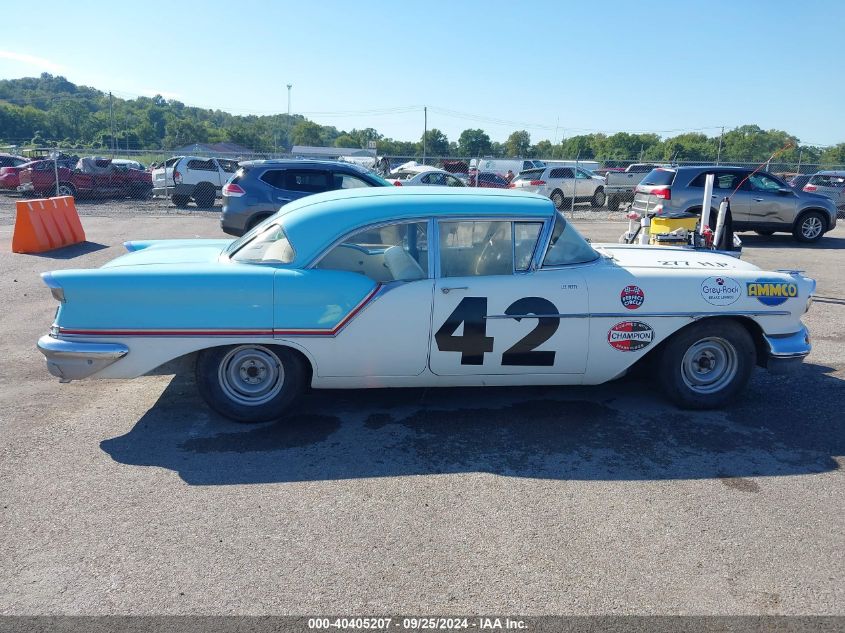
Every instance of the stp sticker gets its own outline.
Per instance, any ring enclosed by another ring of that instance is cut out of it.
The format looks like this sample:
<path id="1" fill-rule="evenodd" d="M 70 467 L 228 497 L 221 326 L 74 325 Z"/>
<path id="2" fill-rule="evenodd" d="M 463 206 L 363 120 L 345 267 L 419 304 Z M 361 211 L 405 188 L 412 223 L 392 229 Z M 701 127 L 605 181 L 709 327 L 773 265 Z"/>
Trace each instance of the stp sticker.
<path id="1" fill-rule="evenodd" d="M 741 285 L 734 279 L 727 277 L 709 277 L 701 283 L 700 293 L 703 299 L 711 305 L 722 306 L 730 305 L 737 301 L 742 293 Z"/>
<path id="2" fill-rule="evenodd" d="M 645 299 L 644 293 L 637 285 L 628 285 L 621 291 L 620 299 L 624 307 L 630 310 L 634 310 L 640 307 L 643 303 Z"/>
<path id="3" fill-rule="evenodd" d="M 628 352 L 641 350 L 651 344 L 654 339 L 654 333 L 652 328 L 648 324 L 637 321 L 626 321 L 615 324 L 609 331 L 607 341 L 614 348 L 620 351 Z"/>

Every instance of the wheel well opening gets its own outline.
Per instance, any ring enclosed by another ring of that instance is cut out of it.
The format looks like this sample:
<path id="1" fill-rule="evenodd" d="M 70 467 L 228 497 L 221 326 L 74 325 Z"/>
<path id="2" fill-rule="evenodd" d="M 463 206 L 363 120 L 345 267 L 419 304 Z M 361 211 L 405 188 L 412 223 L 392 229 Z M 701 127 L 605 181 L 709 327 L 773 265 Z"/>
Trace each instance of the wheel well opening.
<path id="1" fill-rule="evenodd" d="M 714 316 L 696 320 L 678 329 L 658 344 L 650 351 L 631 366 L 628 373 L 646 371 L 659 358 L 661 351 L 669 340 L 684 330 L 697 324 L 705 322 L 722 321 L 733 321 L 744 327 L 751 337 L 755 346 L 756 365 L 765 367 L 768 356 L 768 349 L 761 326 L 755 321 L 749 317 L 743 316 Z"/>
<path id="2" fill-rule="evenodd" d="M 810 213 L 816 213 L 821 215 L 824 225 L 825 232 L 829 227 L 829 220 L 828 213 L 822 209 L 816 208 L 809 208 L 801 211 L 798 215 L 795 222 L 796 227 L 801 221 L 804 217 Z"/>

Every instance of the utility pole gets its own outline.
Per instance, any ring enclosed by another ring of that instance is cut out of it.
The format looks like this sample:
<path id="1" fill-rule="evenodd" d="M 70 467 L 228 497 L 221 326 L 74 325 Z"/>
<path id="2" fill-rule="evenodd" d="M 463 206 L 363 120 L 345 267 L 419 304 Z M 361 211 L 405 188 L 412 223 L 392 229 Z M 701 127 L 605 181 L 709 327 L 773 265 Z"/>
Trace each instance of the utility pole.
<path id="1" fill-rule="evenodd" d="M 423 150 L 422 163 L 425 164 L 426 154 L 426 147 L 427 125 L 427 106 L 424 106 L 424 125 L 423 146 Z"/>
<path id="2" fill-rule="evenodd" d="M 114 157 L 115 151 L 114 123 L 113 109 L 112 100 L 112 94 L 113 93 L 109 92 L 109 104 L 110 126 L 110 145 L 113 158 Z"/>
<path id="3" fill-rule="evenodd" d="M 720 135 L 719 140 L 718 151 L 716 163 L 718 165 L 720 164 L 720 160 L 724 130 L 724 126 L 722 126 Z"/>
<path id="4" fill-rule="evenodd" d="M 287 134 L 290 147 L 290 151 L 292 152 L 293 143 L 291 137 L 291 122 L 290 118 L 291 114 L 291 92 L 292 84 L 286 84 L 288 100 L 287 101 Z"/>

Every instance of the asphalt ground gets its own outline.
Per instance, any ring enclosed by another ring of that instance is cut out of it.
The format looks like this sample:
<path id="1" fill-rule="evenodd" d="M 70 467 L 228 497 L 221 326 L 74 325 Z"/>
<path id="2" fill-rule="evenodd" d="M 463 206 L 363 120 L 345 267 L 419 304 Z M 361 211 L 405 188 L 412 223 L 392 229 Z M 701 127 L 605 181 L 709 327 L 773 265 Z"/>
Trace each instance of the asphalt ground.
<path id="1" fill-rule="evenodd" d="M 38 256 L 10 253 L 14 198 L 0 198 L 0 474 L 0 614 L 474 614 L 845 614 L 843 511 L 845 448 L 845 228 L 841 227 L 814 246 L 798 246 L 787 236 L 764 238 L 746 233 L 744 258 L 765 268 L 800 268 L 818 280 L 818 297 L 805 320 L 813 335 L 814 351 L 793 376 L 774 376 L 758 369 L 742 398 L 728 410 L 702 413 L 681 412 L 665 402 L 647 381 L 629 379 L 597 387 L 564 388 L 313 391 L 287 422 L 252 426 L 234 424 L 210 412 L 198 397 L 189 367 L 129 381 L 81 381 L 62 386 L 48 374 L 34 343 L 49 327 L 56 306 L 37 274 L 51 269 L 98 266 L 121 253 L 125 239 L 220 236 L 215 212 L 182 211 L 157 201 L 80 204 L 89 243 Z M 626 227 L 611 214 L 579 212 L 575 224 L 595 241 L 616 239 Z"/>

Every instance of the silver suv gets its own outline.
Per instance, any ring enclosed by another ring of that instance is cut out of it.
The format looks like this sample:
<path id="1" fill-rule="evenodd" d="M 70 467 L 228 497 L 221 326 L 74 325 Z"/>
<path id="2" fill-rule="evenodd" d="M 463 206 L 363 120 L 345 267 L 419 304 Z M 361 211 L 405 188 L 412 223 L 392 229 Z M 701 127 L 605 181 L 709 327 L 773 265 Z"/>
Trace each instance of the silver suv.
<path id="1" fill-rule="evenodd" d="M 821 171 L 811 176 L 807 184 L 803 187 L 803 191 L 808 192 L 815 193 L 826 196 L 832 199 L 838 210 L 839 217 L 845 218 L 845 171 Z"/>
<path id="2" fill-rule="evenodd" d="M 783 181 L 769 173 L 745 168 L 717 166 L 661 168 L 652 170 L 637 186 L 632 209 L 640 213 L 653 212 L 668 214 L 687 212 L 701 214 L 705 178 L 709 174 L 715 175 L 710 214 L 717 212 L 721 200 L 727 196 L 730 200 L 733 225 L 737 231 L 753 230 L 762 235 L 770 235 L 776 232 L 790 232 L 798 242 L 816 242 L 836 225 L 836 207 L 828 197 L 808 192 L 794 190 Z"/>
<path id="3" fill-rule="evenodd" d="M 589 202 L 594 209 L 604 206 L 606 199 L 604 191 L 605 179 L 584 169 L 568 166 L 545 166 L 547 167 L 522 171 L 511 183 L 509 187 L 546 196 L 550 198 L 558 209 L 566 209 L 571 202 L 574 194 L 576 203 Z"/>

